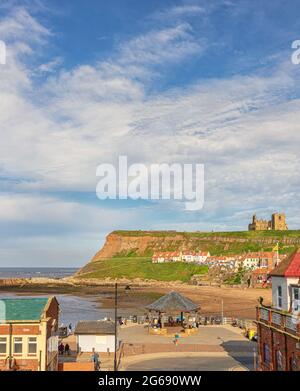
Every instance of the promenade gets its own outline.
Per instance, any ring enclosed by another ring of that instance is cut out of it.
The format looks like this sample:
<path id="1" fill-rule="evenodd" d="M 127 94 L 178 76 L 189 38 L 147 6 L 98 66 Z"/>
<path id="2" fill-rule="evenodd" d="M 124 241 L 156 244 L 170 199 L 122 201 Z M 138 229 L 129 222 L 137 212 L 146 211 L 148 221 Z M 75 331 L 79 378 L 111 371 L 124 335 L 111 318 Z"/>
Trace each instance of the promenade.
<path id="1" fill-rule="evenodd" d="M 174 335 L 165 336 L 153 335 L 148 335 L 148 327 L 144 325 L 134 324 L 120 327 L 119 335 L 121 340 L 121 347 L 118 353 L 118 370 L 199 370 L 208 370 L 212 371 L 217 370 L 227 371 L 234 370 L 254 370 L 254 351 L 256 351 L 256 343 L 251 342 L 242 335 L 242 331 L 229 325 L 217 326 L 200 326 L 197 332 L 190 336 L 180 338 L 177 345 L 174 344 Z M 69 343 L 72 353 L 70 356 L 59 357 L 61 362 L 73 362 L 82 363 L 90 361 L 90 354 L 86 353 L 77 354 L 75 337 L 71 335 L 63 341 Z M 113 365 L 114 353 L 101 353 L 101 370 L 113 371 Z"/>

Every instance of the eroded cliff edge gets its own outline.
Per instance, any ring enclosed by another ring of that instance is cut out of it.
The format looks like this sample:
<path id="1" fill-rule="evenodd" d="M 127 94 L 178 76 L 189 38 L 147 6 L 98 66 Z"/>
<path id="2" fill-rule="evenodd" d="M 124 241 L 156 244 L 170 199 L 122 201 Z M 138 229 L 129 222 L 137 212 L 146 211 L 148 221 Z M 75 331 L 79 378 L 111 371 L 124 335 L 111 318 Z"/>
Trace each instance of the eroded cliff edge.
<path id="1" fill-rule="evenodd" d="M 265 231 L 249 232 L 245 231 L 235 232 L 187 232 L 165 231 L 112 231 L 106 238 L 104 245 L 95 255 L 90 262 L 98 261 L 116 256 L 150 256 L 156 251 L 194 250 L 209 251 L 214 255 L 221 254 L 237 254 L 250 251 L 263 251 L 270 250 L 278 241 L 282 248 L 287 252 L 292 251 L 294 247 L 300 245 L 300 231 Z"/>

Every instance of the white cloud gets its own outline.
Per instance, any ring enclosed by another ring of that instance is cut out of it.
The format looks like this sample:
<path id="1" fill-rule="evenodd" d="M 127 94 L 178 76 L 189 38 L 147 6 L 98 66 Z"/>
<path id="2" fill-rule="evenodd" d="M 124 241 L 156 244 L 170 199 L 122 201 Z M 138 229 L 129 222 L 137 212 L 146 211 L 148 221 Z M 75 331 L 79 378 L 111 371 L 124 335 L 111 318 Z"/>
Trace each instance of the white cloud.
<path id="1" fill-rule="evenodd" d="M 57 67 L 61 65 L 63 61 L 64 60 L 60 57 L 57 57 L 52 60 L 46 63 L 42 64 L 38 67 L 38 70 L 41 72 L 51 73 L 55 71 Z"/>
<path id="2" fill-rule="evenodd" d="M 81 65 L 69 71 L 63 70 L 50 74 L 43 85 L 36 84 L 28 60 L 33 55 L 32 46 L 51 37 L 51 33 L 23 10 L 18 10 L 0 23 L 0 33 L 4 31 L 11 44 L 8 64 L 0 71 L 0 116 L 2 137 L 0 147 L 0 175 L 8 178 L 5 189 L 12 192 L 44 190 L 95 191 L 97 179 L 95 175 L 97 165 L 104 162 L 115 162 L 119 155 L 129 155 L 129 163 L 183 162 L 205 163 L 206 167 L 207 195 L 202 226 L 242 228 L 241 223 L 251 211 L 282 208 L 286 210 L 294 226 L 298 226 L 295 217 L 299 212 L 296 197 L 299 191 L 299 167 L 300 101 L 290 96 L 298 91 L 299 71 L 284 64 L 268 75 L 234 76 L 225 80 L 200 80 L 192 85 L 149 96 L 147 92 L 148 83 L 157 76 L 157 66 L 179 62 L 203 52 L 205 45 L 194 37 L 190 25 L 182 22 L 174 27 L 155 30 L 122 44 L 117 53 L 108 60 L 94 65 Z M 23 195 L 14 197 L 4 196 L 0 198 L 0 219 L 12 223 L 26 223 L 38 226 L 65 227 L 65 232 L 101 232 L 101 235 L 117 227 L 139 227 L 144 224 L 156 227 L 144 209 L 134 211 L 104 210 L 74 202 L 61 201 L 55 197 Z M 165 210 L 175 207 L 171 219 L 182 218 L 179 204 L 164 205 Z M 50 71 L 59 64 L 56 59 L 41 65 L 39 70 Z M 195 222 L 190 220 L 184 227 L 195 227 Z M 157 226 L 168 226 L 169 222 L 158 221 Z M 171 221 L 170 226 L 180 226 L 181 222 Z M 22 60 L 27 53 L 27 62 Z"/>
<path id="3" fill-rule="evenodd" d="M 1 21 L 0 26 L 0 35 L 2 39 L 10 41 L 14 40 L 23 41 L 39 42 L 43 42 L 45 37 L 49 36 L 51 34 L 50 31 L 41 24 L 34 18 L 30 15 L 26 9 L 22 7 L 13 8 L 11 13 Z"/>
<path id="4" fill-rule="evenodd" d="M 212 3 L 205 2 L 204 1 L 202 5 L 196 4 L 187 4 L 183 3 L 180 5 L 171 6 L 166 7 L 162 10 L 155 12 L 152 16 L 153 20 L 158 20 L 163 22 L 170 21 L 182 20 L 193 17 L 205 16 L 209 13 L 214 6 Z"/>
<path id="5" fill-rule="evenodd" d="M 127 42 L 121 46 L 120 51 L 121 57 L 119 61 L 121 65 L 126 66 L 129 64 L 140 64 L 146 66 L 151 66 L 162 63 L 169 62 L 176 62 L 186 58 L 186 57 L 196 53 L 200 54 L 204 47 L 204 43 L 194 38 L 192 34 L 191 26 L 187 23 L 181 23 L 173 27 L 156 31 L 152 31 L 144 35 Z"/>

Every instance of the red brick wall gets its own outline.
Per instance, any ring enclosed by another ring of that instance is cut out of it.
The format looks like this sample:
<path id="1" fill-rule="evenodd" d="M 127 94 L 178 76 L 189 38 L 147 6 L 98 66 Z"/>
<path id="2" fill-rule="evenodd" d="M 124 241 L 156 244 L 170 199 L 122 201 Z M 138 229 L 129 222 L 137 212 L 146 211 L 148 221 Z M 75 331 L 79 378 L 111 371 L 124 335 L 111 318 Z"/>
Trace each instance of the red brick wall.
<path id="1" fill-rule="evenodd" d="M 92 362 L 65 362 L 63 363 L 59 363 L 58 370 L 61 371 L 94 371 L 94 363 Z"/>
<path id="2" fill-rule="evenodd" d="M 273 361 L 274 365 L 273 366 L 275 370 L 277 370 L 276 365 L 276 352 L 279 351 L 281 352 L 282 362 L 282 366 L 283 370 L 286 370 L 287 368 L 287 364 L 286 357 L 287 353 L 286 348 L 286 344 L 285 340 L 286 336 L 283 334 L 275 331 L 274 333 L 273 331 Z"/>
<path id="3" fill-rule="evenodd" d="M 39 325 L 22 325 L 12 325 L 12 335 L 39 335 L 40 333 Z M 36 358 L 32 359 L 18 359 L 18 357 L 14 357 L 16 365 L 14 369 L 21 370 L 38 370 L 38 361 Z M 8 370 L 8 364 L 7 355 L 0 354 L 0 370 Z M 10 332 L 10 325 L 0 325 L 0 335 L 4 335 L 9 336 Z M 9 339 L 8 342 L 9 344 Z"/>
<path id="4" fill-rule="evenodd" d="M 17 370 L 36 371 L 39 369 L 38 366 L 38 360 L 36 359 L 17 359 L 13 361 L 15 365 L 14 366 L 14 370 Z M 7 370 L 8 368 L 8 364 L 6 360 L 2 359 L 1 361 L 0 359 L 0 371 Z"/>
<path id="5" fill-rule="evenodd" d="M 46 317 L 49 318 L 47 325 L 47 340 L 51 335 L 52 327 L 54 318 L 56 321 L 54 331 L 58 330 L 58 324 L 59 306 L 56 300 L 52 299 L 49 306 L 46 310 Z M 12 325 L 12 335 L 40 335 L 40 327 L 38 323 L 35 324 L 27 325 L 18 324 Z M 32 359 L 30 358 L 26 359 L 22 359 L 15 356 L 15 369 L 20 370 L 38 370 L 38 359 Z M 0 325 L 0 335 L 10 335 L 10 325 Z M 5 355 L 0 355 L 0 370 L 5 370 L 8 366 Z"/>
<path id="6" fill-rule="evenodd" d="M 15 335 L 39 335 L 40 333 L 39 325 L 22 325 L 18 324 L 20 325 L 12 325 L 12 334 Z M 9 335 L 10 331 L 10 326 L 5 324 L 1 325 L 0 326 L 0 335 Z"/>
<path id="7" fill-rule="evenodd" d="M 258 327 L 259 343 L 259 347 L 260 369 L 266 371 L 277 370 L 276 365 L 276 350 L 281 352 L 283 370 L 291 370 L 290 365 L 290 360 L 292 356 L 296 357 L 297 361 L 297 370 L 300 371 L 300 350 L 296 348 L 297 340 L 294 338 L 284 333 L 281 333 L 273 329 L 273 330 L 263 325 L 259 324 Z M 268 368 L 263 361 L 263 346 L 265 342 L 268 345 L 270 349 L 271 362 Z"/>
<path id="8" fill-rule="evenodd" d="M 47 337 L 48 339 L 51 335 L 51 330 L 53 319 L 57 320 L 56 321 L 56 325 L 55 330 L 56 332 L 58 329 L 58 322 L 59 310 L 59 306 L 56 300 L 54 298 L 47 309 L 46 313 L 46 317 L 49 317 L 50 319 L 47 324 Z"/>
<path id="9" fill-rule="evenodd" d="M 296 357 L 297 361 L 297 370 L 300 371 L 300 349 L 297 349 L 295 339 L 291 338 L 293 337 L 288 336 L 287 339 L 287 355 L 288 369 L 291 370 L 290 365 L 290 360 L 292 357 Z"/>

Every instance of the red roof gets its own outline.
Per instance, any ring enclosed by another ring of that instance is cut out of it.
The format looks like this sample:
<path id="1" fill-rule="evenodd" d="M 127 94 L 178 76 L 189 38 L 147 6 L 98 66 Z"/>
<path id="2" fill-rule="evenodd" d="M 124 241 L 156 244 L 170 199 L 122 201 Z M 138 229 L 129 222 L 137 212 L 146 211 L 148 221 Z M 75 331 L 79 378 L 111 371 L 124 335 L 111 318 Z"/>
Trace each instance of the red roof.
<path id="1" fill-rule="evenodd" d="M 270 274 L 272 276 L 296 277 L 300 277 L 300 248 L 297 250 L 288 257 L 281 262 Z"/>
<path id="2" fill-rule="evenodd" d="M 255 258 L 259 259 L 263 258 L 267 258 L 271 259 L 275 257 L 276 253 L 274 252 L 248 252 L 250 253 L 244 254 L 244 259 Z"/>

